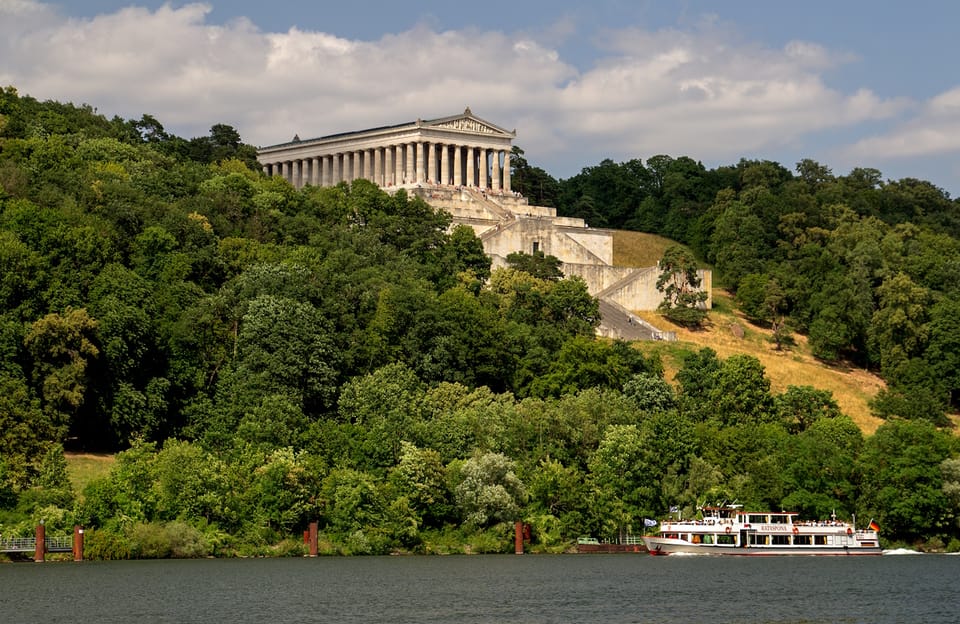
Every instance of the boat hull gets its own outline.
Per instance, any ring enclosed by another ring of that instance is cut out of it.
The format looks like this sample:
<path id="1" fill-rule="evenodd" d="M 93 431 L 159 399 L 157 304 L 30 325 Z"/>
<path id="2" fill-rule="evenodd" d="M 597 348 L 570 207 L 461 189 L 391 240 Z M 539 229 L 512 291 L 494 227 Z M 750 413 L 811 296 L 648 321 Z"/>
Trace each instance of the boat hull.
<path id="1" fill-rule="evenodd" d="M 882 555 L 881 547 L 851 546 L 758 546 L 740 547 L 732 545 L 710 544 L 697 544 L 678 539 L 655 536 L 643 537 L 647 548 L 650 555 L 689 554 L 739 556 L 842 556 L 865 555 Z"/>

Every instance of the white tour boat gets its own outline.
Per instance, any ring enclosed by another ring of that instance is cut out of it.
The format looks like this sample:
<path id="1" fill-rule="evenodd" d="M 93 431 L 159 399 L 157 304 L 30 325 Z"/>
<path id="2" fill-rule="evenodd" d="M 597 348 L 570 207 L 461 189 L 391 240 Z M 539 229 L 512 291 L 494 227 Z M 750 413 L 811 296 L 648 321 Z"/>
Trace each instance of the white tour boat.
<path id="1" fill-rule="evenodd" d="M 822 521 L 800 521 L 795 512 L 744 512 L 739 505 L 702 508 L 702 519 L 669 521 L 662 522 L 657 534 L 643 538 L 650 555 L 686 553 L 752 556 L 763 555 L 882 555 L 878 535 L 878 526 L 872 520 L 868 529 L 857 529 L 853 524 L 833 519 Z"/>

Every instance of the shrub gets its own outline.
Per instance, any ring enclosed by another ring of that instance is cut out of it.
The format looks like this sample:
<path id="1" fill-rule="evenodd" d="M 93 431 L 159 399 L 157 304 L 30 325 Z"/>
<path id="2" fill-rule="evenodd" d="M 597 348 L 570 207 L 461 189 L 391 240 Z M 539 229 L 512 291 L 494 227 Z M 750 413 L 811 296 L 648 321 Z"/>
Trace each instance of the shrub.
<path id="1" fill-rule="evenodd" d="M 507 553 L 512 551 L 513 541 L 513 526 L 502 523 L 494 526 L 489 529 L 476 533 L 469 537 L 470 549 L 472 553 L 479 554 L 494 554 Z"/>
<path id="2" fill-rule="evenodd" d="M 202 532 L 196 528 L 181 521 L 175 521 L 167 524 L 165 528 L 170 547 L 170 555 L 175 558 L 197 558 L 207 556 L 211 550 Z"/>
<path id="3" fill-rule="evenodd" d="M 125 536 L 106 529 L 90 529 L 85 532 L 84 539 L 84 558 L 92 560 L 121 560 L 133 558 L 133 551 L 130 542 Z"/>
<path id="4" fill-rule="evenodd" d="M 132 553 L 135 558 L 148 559 L 158 559 L 170 557 L 172 552 L 169 535 L 164 526 L 154 523 L 136 524 L 130 531 L 129 535 L 132 546 Z"/>

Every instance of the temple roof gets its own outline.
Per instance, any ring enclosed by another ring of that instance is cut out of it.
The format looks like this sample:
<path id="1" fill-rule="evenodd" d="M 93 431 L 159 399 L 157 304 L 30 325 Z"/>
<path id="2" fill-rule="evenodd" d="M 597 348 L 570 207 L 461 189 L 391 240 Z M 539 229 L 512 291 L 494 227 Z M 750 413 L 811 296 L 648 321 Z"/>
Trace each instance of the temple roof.
<path id="1" fill-rule="evenodd" d="M 309 139 L 301 139 L 296 134 L 293 140 L 283 143 L 266 146 L 259 149 L 269 149 L 315 142 L 324 142 L 332 140 L 343 139 L 353 136 L 360 137 L 368 135 L 385 133 L 392 130 L 397 130 L 421 128 L 433 128 L 467 134 L 494 137 L 514 138 L 517 130 L 509 131 L 474 115 L 468 106 L 463 113 L 446 117 L 428 120 L 418 119 L 414 121 L 359 130 L 337 133 Z"/>

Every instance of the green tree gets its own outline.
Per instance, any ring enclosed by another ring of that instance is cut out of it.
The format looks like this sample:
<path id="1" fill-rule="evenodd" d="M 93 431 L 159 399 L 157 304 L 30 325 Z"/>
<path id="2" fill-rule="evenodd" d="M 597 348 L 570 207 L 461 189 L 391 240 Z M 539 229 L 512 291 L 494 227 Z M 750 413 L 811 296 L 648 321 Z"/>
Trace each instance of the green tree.
<path id="1" fill-rule="evenodd" d="M 651 453 L 647 450 L 645 437 L 636 425 L 613 425 L 607 428 L 600 443 L 589 464 L 590 480 L 596 495 L 592 511 L 599 516 L 598 523 L 605 535 L 613 535 L 632 528 L 639 518 L 653 514 L 657 508 L 660 475 L 652 470 L 649 461 Z"/>
<path id="2" fill-rule="evenodd" d="M 321 507 L 326 530 L 341 538 L 356 536 L 353 543 L 359 554 L 379 554 L 366 536 L 383 523 L 386 505 L 382 492 L 373 476 L 365 472 L 342 468 L 335 468 L 324 478 L 321 493 Z"/>
<path id="3" fill-rule="evenodd" d="M 542 251 L 536 250 L 531 255 L 521 251 L 508 254 L 506 258 L 507 267 L 527 273 L 539 279 L 556 281 L 563 278 L 563 273 L 561 269 L 561 261 L 555 256 L 547 255 Z"/>
<path id="4" fill-rule="evenodd" d="M 156 517 L 161 520 L 181 519 L 191 521 L 204 520 L 208 522 L 228 523 L 235 521 L 224 506 L 228 491 L 226 476 L 227 471 L 222 461 L 206 452 L 199 445 L 168 439 L 156 456 L 152 470 L 154 475 L 153 486 L 157 502 Z"/>
<path id="5" fill-rule="evenodd" d="M 312 304 L 262 294 L 250 302 L 241 321 L 237 346 L 238 356 L 236 364 L 237 372 L 252 392 L 292 391 L 300 398 L 302 407 L 307 412 L 318 412 L 331 404 L 336 387 L 338 355 L 331 340 L 329 323 Z"/>
<path id="6" fill-rule="evenodd" d="M 783 393 L 774 397 L 774 408 L 782 421 L 793 432 L 797 433 L 805 431 L 814 423 L 825 418 L 836 418 L 841 416 L 841 411 L 830 391 L 819 390 L 811 386 L 803 386 L 789 385 Z"/>
<path id="7" fill-rule="evenodd" d="M 81 413 L 88 397 L 90 378 L 90 365 L 101 354 L 94 337 L 98 325 L 97 321 L 89 316 L 86 309 L 69 309 L 63 314 L 49 314 L 34 322 L 24 339 L 24 344 L 33 359 L 33 377 L 42 400 L 42 408 L 52 422 L 57 440 L 63 440 L 72 426 L 79 431 L 85 430 L 80 423 L 73 422 Z"/>
<path id="8" fill-rule="evenodd" d="M 906 274 L 900 273 L 884 281 L 877 291 L 879 306 L 872 319 L 870 327 L 870 346 L 872 351 L 878 354 L 883 373 L 888 378 L 908 359 L 919 356 L 925 348 L 928 335 L 928 311 L 930 298 L 927 290 L 914 284 Z"/>
<path id="9" fill-rule="evenodd" d="M 782 508 L 798 511 L 805 518 L 825 518 L 836 512 L 845 515 L 853 512 L 858 483 L 857 460 L 863 445 L 863 437 L 858 427 L 846 416 L 836 416 L 829 419 L 816 420 L 797 435 L 791 436 L 782 452 L 784 467 L 783 475 L 785 496 L 781 503 Z"/>
<path id="10" fill-rule="evenodd" d="M 765 374 L 763 366 L 755 357 L 746 355 L 733 355 L 722 362 L 712 379 L 712 386 L 707 395 L 707 399 L 712 417 L 725 425 L 746 424 L 756 424 L 775 421 L 776 414 L 770 390 L 770 383 Z"/>
<path id="11" fill-rule="evenodd" d="M 341 420 L 359 425 L 365 438 L 362 447 L 366 467 L 371 470 L 384 469 L 397 464 L 401 457 L 404 442 L 416 442 L 420 420 L 420 403 L 424 397 L 425 388 L 412 369 L 401 363 L 395 363 L 381 368 L 370 374 L 353 379 L 342 386 L 339 401 L 339 413 Z"/>
<path id="12" fill-rule="evenodd" d="M 691 253 L 679 246 L 671 246 L 666 249 L 659 263 L 660 274 L 655 287 L 664 294 L 664 299 L 657 309 L 669 319 L 680 324 L 697 326 L 701 324 L 706 317 L 705 302 L 709 294 L 699 289 L 701 282 L 695 260 Z"/>
<path id="13" fill-rule="evenodd" d="M 942 462 L 949 457 L 951 442 L 948 435 L 939 431 L 930 423 L 921 421 L 892 420 L 880 426 L 875 433 L 866 440 L 857 468 L 862 476 L 858 514 L 862 517 L 874 517 L 880 525 L 885 539 L 916 540 L 943 530 L 949 502 L 943 492 L 943 475 L 940 467 Z"/>
<path id="14" fill-rule="evenodd" d="M 467 460 L 460 466 L 456 476 L 457 484 L 454 490 L 454 494 L 460 516 L 467 525 L 478 527 L 486 527 L 501 522 L 511 522 L 518 519 L 522 505 L 526 502 L 526 488 L 515 472 L 515 463 L 503 454 L 489 452 L 476 455 Z"/>
<path id="15" fill-rule="evenodd" d="M 634 399 L 641 410 L 662 412 L 675 408 L 677 403 L 677 398 L 673 387 L 660 376 L 652 373 L 642 372 L 636 374 L 624 384 L 623 389 L 624 394 Z"/>
<path id="16" fill-rule="evenodd" d="M 430 527 L 440 527 L 444 521 L 450 518 L 452 512 L 451 495 L 447 487 L 446 472 L 439 453 L 431 449 L 421 449 L 408 442 L 403 442 L 399 462 L 390 474 L 390 480 L 401 494 L 407 498 L 410 506 L 417 514 L 423 525 Z"/>

